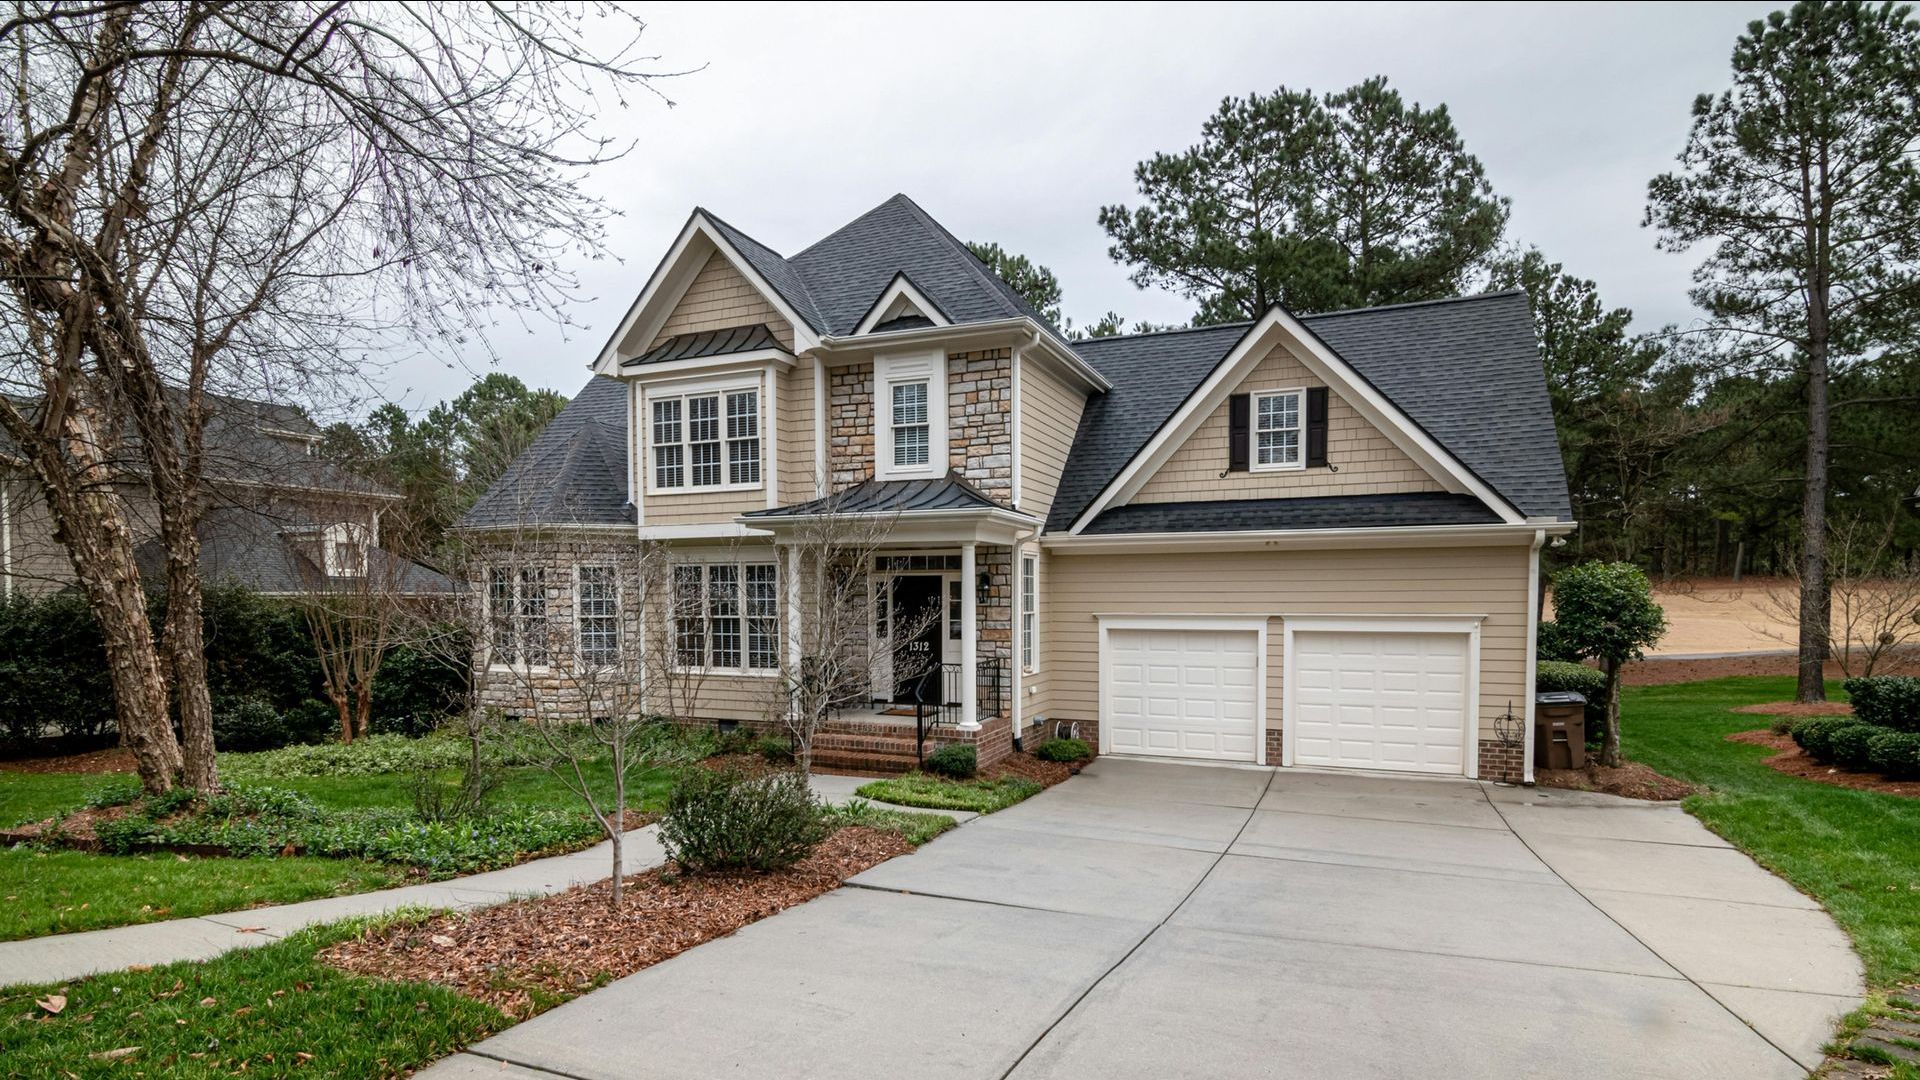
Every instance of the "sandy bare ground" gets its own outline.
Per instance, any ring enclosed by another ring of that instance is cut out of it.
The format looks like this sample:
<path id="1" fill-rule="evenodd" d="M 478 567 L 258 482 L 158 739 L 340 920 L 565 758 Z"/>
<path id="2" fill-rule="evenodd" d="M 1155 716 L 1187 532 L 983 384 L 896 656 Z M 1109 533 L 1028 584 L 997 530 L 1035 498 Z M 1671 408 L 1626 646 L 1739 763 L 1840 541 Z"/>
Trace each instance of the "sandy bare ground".
<path id="1" fill-rule="evenodd" d="M 1689 579 L 1655 584 L 1656 599 L 1666 611 L 1669 627 L 1664 639 L 1647 654 L 1652 657 L 1778 652 L 1795 649 L 1798 638 L 1797 621 L 1780 602 L 1795 603 L 1792 583 L 1778 579 L 1748 577 L 1737 584 L 1728 579 Z"/>

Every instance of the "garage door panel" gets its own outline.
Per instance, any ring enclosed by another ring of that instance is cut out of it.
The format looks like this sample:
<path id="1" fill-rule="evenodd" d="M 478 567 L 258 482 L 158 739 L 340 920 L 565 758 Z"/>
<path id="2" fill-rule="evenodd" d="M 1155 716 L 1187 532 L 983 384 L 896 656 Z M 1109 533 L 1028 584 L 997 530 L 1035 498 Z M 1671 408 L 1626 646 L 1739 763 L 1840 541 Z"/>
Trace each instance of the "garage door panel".
<path id="1" fill-rule="evenodd" d="M 1258 636 L 1251 631 L 1229 632 L 1189 630 L 1115 630 L 1107 631 L 1104 735 L 1111 751 L 1213 759 L 1256 760 Z"/>
<path id="2" fill-rule="evenodd" d="M 1293 636 L 1292 705 L 1296 715 L 1287 721 L 1296 764 L 1462 774 L 1467 726 L 1467 644 L 1465 635 L 1432 633 L 1368 633 L 1349 631 L 1299 631 Z"/>

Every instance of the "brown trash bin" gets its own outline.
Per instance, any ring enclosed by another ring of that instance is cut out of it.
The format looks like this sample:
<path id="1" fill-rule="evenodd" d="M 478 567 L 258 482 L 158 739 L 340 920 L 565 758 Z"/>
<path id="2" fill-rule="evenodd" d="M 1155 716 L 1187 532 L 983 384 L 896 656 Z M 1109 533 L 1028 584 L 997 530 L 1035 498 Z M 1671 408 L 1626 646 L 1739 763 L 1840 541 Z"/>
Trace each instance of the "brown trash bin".
<path id="1" fill-rule="evenodd" d="M 1539 692 L 1535 698 L 1535 721 L 1534 763 L 1536 768 L 1571 769 L 1583 768 L 1585 763 L 1585 698 L 1577 692 Z"/>

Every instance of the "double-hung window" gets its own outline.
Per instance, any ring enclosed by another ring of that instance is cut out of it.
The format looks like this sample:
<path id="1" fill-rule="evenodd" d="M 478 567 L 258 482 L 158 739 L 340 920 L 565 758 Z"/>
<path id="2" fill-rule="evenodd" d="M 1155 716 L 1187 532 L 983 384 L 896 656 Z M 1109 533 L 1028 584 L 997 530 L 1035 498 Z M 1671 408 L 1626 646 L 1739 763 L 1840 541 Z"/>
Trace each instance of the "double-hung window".
<path id="1" fill-rule="evenodd" d="M 1020 580 L 1020 608 L 1021 662 L 1023 670 L 1030 672 L 1036 670 L 1037 650 L 1036 646 L 1038 598 L 1037 591 L 1037 557 L 1032 555 L 1023 555 L 1021 559 Z"/>
<path id="2" fill-rule="evenodd" d="M 759 393 L 755 388 L 651 399 L 651 444 L 653 463 L 653 490 L 665 491 L 757 486 L 761 481 L 761 453 L 759 419 Z"/>
<path id="3" fill-rule="evenodd" d="M 929 387 L 925 380 L 893 383 L 890 388 L 891 396 L 890 424 L 894 467 L 899 468 L 926 467 L 930 460 L 930 432 Z"/>
<path id="4" fill-rule="evenodd" d="M 577 638 L 580 659 L 584 666 L 607 667 L 619 662 L 619 600 L 615 567 L 594 565 L 579 567 L 576 601 Z"/>
<path id="5" fill-rule="evenodd" d="M 489 618 L 495 664 L 543 666 L 548 663 L 548 631 L 544 568 L 523 568 L 518 570 L 502 567 L 490 568 L 488 583 Z"/>
<path id="6" fill-rule="evenodd" d="M 778 668 L 779 659 L 779 589 L 776 563 L 689 563 L 674 567 L 672 595 L 676 661 L 682 668 L 767 673 Z"/>
<path id="7" fill-rule="evenodd" d="M 1253 469 L 1294 469 L 1302 467 L 1302 390 L 1294 389 L 1253 394 L 1254 450 Z"/>

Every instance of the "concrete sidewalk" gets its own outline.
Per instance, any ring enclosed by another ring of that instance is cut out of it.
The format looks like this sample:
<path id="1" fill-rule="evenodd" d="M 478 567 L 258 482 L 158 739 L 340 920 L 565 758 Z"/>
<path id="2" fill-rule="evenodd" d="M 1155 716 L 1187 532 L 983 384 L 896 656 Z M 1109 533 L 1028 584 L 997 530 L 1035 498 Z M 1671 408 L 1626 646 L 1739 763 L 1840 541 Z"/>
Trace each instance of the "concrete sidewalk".
<path id="1" fill-rule="evenodd" d="M 312 925 L 358 916 L 376 915 L 407 908 L 475 909 L 526 896 L 546 895 L 609 877 L 611 844 L 604 842 L 579 852 L 535 860 L 498 870 L 427 884 L 212 915 L 0 943 L 0 985 L 60 981 L 141 964 L 154 965 L 215 957 L 232 949 L 266 944 Z M 655 825 L 628 832 L 624 839 L 624 867 L 629 874 L 655 866 L 664 860 Z"/>

